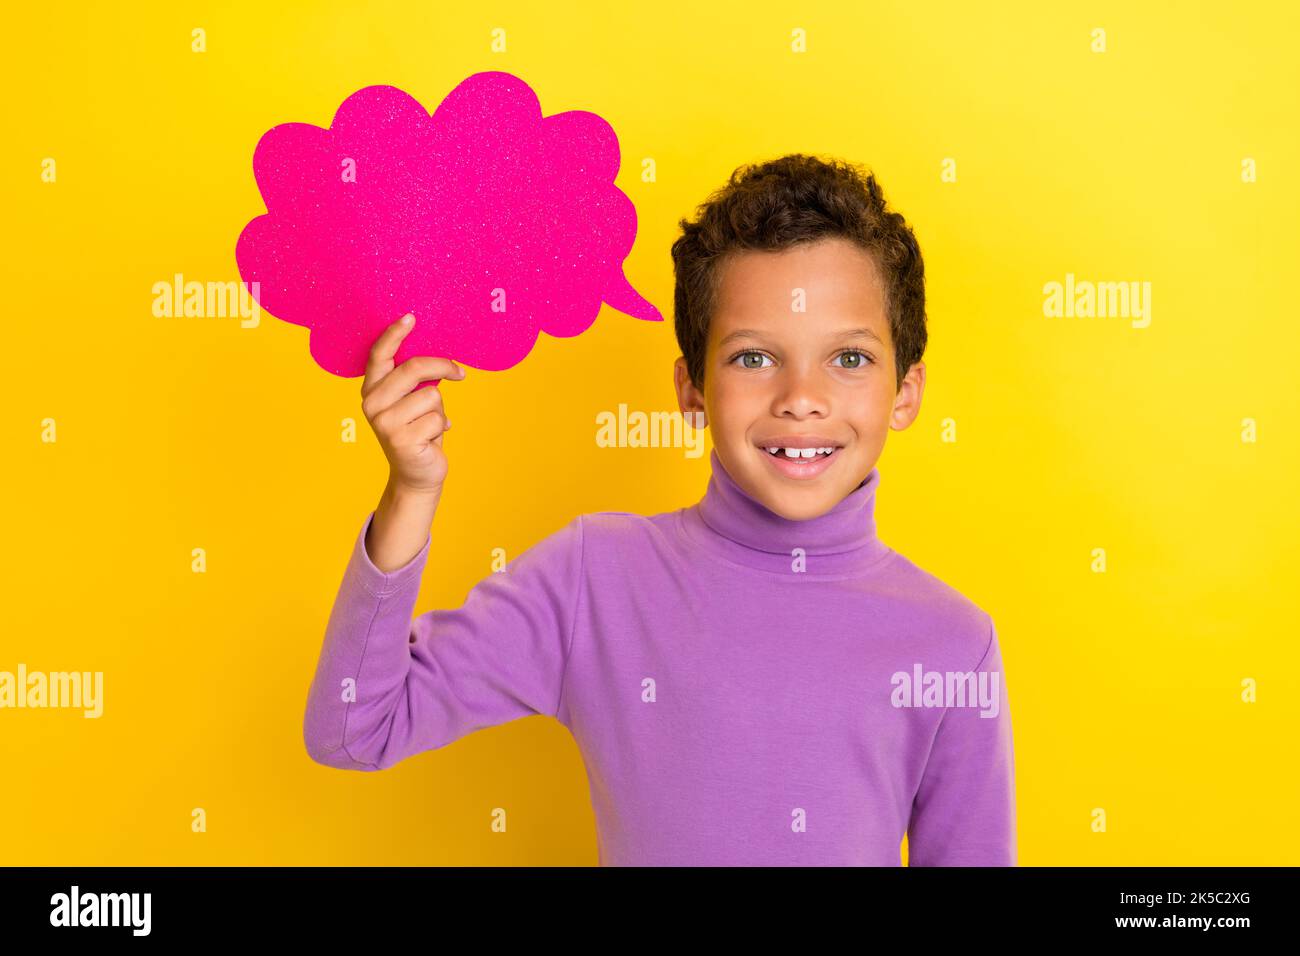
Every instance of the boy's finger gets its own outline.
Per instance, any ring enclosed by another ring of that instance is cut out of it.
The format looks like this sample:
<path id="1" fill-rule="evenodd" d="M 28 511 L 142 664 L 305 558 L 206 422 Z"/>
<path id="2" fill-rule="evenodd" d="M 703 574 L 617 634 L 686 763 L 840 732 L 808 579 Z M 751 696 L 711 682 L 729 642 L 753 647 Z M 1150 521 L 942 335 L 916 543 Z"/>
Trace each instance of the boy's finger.
<path id="1" fill-rule="evenodd" d="M 394 404 L 404 396 L 413 391 L 420 382 L 434 379 L 458 381 L 464 379 L 464 371 L 450 359 L 433 356 L 415 356 L 399 364 L 393 371 L 385 375 L 374 388 L 372 402 L 379 407 L 386 407 Z"/>
<path id="2" fill-rule="evenodd" d="M 443 394 L 436 388 L 424 390 L 414 390 L 392 403 L 390 413 L 400 424 L 408 424 L 431 411 L 443 411 Z"/>
<path id="3" fill-rule="evenodd" d="M 409 389 L 422 381 L 433 379 L 446 379 L 459 380 L 464 378 L 465 373 L 462 367 L 449 358 L 438 356 L 419 355 L 411 357 L 397 366 L 396 371 L 404 385 Z"/>
<path id="4" fill-rule="evenodd" d="M 409 313 L 407 315 L 389 325 L 376 339 L 369 352 L 366 371 L 362 386 L 363 396 L 384 376 L 391 372 L 394 366 L 393 359 L 399 346 L 414 324 L 414 316 Z"/>
<path id="5" fill-rule="evenodd" d="M 407 427 L 411 430 L 413 440 L 424 441 L 433 441 L 442 435 L 450 426 L 450 422 L 447 418 L 444 410 L 440 409 L 430 412 L 413 420 Z"/>

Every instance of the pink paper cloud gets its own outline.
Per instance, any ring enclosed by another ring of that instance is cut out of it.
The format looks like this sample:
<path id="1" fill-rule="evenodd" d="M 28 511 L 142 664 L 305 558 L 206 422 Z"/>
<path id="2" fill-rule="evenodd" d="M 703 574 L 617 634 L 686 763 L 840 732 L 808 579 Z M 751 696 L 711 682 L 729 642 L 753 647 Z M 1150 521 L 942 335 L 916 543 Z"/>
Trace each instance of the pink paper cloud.
<path id="1" fill-rule="evenodd" d="M 396 353 L 396 363 L 419 354 L 446 356 L 473 368 L 502 371 L 527 357 L 541 330 L 554 337 L 574 337 L 591 327 L 603 302 L 639 320 L 662 321 L 661 313 L 629 284 L 621 266 L 637 235 L 635 207 L 614 182 L 620 163 L 618 140 L 609 123 L 594 113 L 576 110 L 543 117 L 537 95 L 523 80 L 504 72 L 475 73 L 452 90 L 431 116 L 415 98 L 392 86 L 369 86 L 351 95 L 339 106 L 329 130 L 303 123 L 279 124 L 261 136 L 253 157 L 255 178 L 268 211 L 245 226 L 236 245 L 236 261 L 244 283 L 258 282 L 257 303 L 275 318 L 310 329 L 310 354 L 324 370 L 346 378 L 364 374 L 368 350 L 380 331 L 409 311 L 417 322 Z"/>

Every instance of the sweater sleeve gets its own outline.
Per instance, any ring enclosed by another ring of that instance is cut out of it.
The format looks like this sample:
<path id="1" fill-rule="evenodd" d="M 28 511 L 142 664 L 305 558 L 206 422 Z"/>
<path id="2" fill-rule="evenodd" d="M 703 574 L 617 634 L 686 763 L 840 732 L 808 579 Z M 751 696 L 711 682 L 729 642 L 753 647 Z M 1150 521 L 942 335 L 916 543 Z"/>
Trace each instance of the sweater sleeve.
<path id="1" fill-rule="evenodd" d="M 948 707 L 941 719 L 913 806 L 908 831 L 909 866 L 1015 866 L 1017 862 L 1015 791 L 1012 724 L 1002 660 L 995 627 L 989 619 L 989 641 L 983 657 L 974 669 L 977 681 L 981 672 L 997 675 L 997 715 L 981 716 L 986 709 L 978 706 Z"/>
<path id="2" fill-rule="evenodd" d="M 460 609 L 431 611 L 411 619 L 431 541 L 405 566 L 385 574 L 373 564 L 365 549 L 366 534 L 374 518 L 373 510 L 362 525 L 330 614 L 317 667 L 308 694 L 303 727 L 305 747 L 312 760 L 331 767 L 369 771 L 385 769 L 417 753 L 440 748 L 476 730 L 534 714 L 557 716 L 574 624 L 583 563 L 582 516 L 522 552 L 501 571 L 491 573 L 472 588 Z"/>

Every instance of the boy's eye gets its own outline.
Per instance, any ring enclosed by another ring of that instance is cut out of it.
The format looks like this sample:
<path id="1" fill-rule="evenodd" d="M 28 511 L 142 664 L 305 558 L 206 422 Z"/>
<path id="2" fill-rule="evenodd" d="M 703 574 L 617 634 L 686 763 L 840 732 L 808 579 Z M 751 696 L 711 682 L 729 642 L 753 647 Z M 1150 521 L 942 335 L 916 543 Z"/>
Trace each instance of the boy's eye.
<path id="1" fill-rule="evenodd" d="M 846 368 L 853 369 L 861 368 L 864 364 L 868 364 L 873 361 L 868 354 L 859 350 L 847 350 L 836 357 L 853 356 L 858 356 L 854 364 L 850 364 L 841 366 Z"/>
<path id="2" fill-rule="evenodd" d="M 732 361 L 741 360 L 741 367 L 749 369 L 758 369 L 766 367 L 760 364 L 753 364 L 747 361 L 749 358 L 756 358 L 761 360 L 768 357 L 765 354 L 757 351 L 744 351 L 735 356 Z"/>
<path id="3" fill-rule="evenodd" d="M 740 361 L 743 368 L 756 370 L 768 367 L 762 364 L 762 360 L 768 358 L 767 354 L 754 350 L 747 350 L 739 353 L 733 357 L 732 362 Z M 868 354 L 860 350 L 852 349 L 839 353 L 836 359 L 848 356 L 854 357 L 850 363 L 839 366 L 848 369 L 858 369 L 874 361 Z"/>

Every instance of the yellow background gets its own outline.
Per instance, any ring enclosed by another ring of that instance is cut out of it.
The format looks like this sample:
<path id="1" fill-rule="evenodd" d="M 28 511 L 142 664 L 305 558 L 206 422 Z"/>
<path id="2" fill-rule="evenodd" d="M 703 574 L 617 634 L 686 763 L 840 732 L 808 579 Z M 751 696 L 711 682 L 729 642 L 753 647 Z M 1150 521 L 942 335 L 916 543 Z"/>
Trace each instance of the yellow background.
<path id="1" fill-rule="evenodd" d="M 674 449 L 597 448 L 599 411 L 674 409 L 671 259 L 676 223 L 742 163 L 802 150 L 868 164 L 921 240 L 929 282 L 928 386 L 920 419 L 888 442 L 877 509 L 881 538 L 988 609 L 998 624 L 1013 709 L 1021 864 L 1300 864 L 1297 769 L 1297 328 L 1298 13 L 1287 3 L 924 5 L 909 3 L 592 4 L 565 16 L 532 4 L 333 3 L 157 3 L 145 14 L 114 5 L 20 4 L 0 37 L 6 91 L 4 285 L 11 298 L 3 423 L 8 507 L 1 670 L 103 670 L 105 716 L 91 721 L 70 710 L 0 710 L 0 863 L 23 864 L 595 864 L 595 831 L 581 755 L 561 724 L 537 717 L 482 731 L 375 775 L 316 766 L 302 747 L 302 712 L 327 618 L 353 539 L 383 488 L 387 465 L 359 410 L 359 381 L 331 377 L 309 360 L 306 330 L 266 316 L 251 330 L 232 319 L 157 319 L 150 312 L 155 281 L 235 281 L 234 242 L 247 221 L 265 211 L 250 166 L 258 137 L 281 121 L 327 125 L 344 97 L 367 84 L 396 84 L 430 108 L 471 72 L 512 71 L 536 89 L 545 113 L 592 109 L 618 131 L 624 163 L 618 182 L 638 206 L 640 230 L 626 274 L 665 314 L 664 324 L 640 322 L 609 309 L 578 339 L 542 339 L 526 363 L 447 386 L 450 470 L 417 612 L 459 605 L 500 546 L 513 555 L 583 511 L 673 511 L 703 494 L 709 462 Z M 1071 272 L 1079 279 L 1152 282 L 1152 324 L 1044 317 L 1042 286 Z M 340 420 L 353 416 L 362 430 L 356 445 L 340 441 Z M 190 572 L 193 547 L 207 549 L 207 573 Z M 489 828 L 496 806 L 509 811 L 507 834 Z M 192 28 L 207 30 L 207 53 L 191 53 Z M 492 28 L 506 29 L 507 52 L 490 52 Z M 940 181 L 943 158 L 957 160 L 957 183 Z M 40 182 L 44 158 L 57 160 L 57 183 Z M 57 443 L 39 440 L 44 418 L 57 420 Z M 790 52 L 795 27 L 807 30 L 807 53 Z M 1242 442 L 1242 419 L 1257 420 L 1258 442 Z M 657 182 L 641 182 L 642 158 L 656 160 Z M 1242 182 L 1243 158 L 1257 160 L 1258 182 Z M 207 832 L 191 832 L 193 808 L 207 811 Z M 1107 52 L 1091 52 L 1094 27 L 1106 29 Z M 1258 682 L 1258 702 L 1240 700 L 1245 678 Z M 1106 810 L 1107 832 L 1092 832 L 1092 809 Z M 1106 548 L 1108 571 L 1090 570 L 1096 547 Z M 950 417 L 959 440 L 940 440 Z"/>

